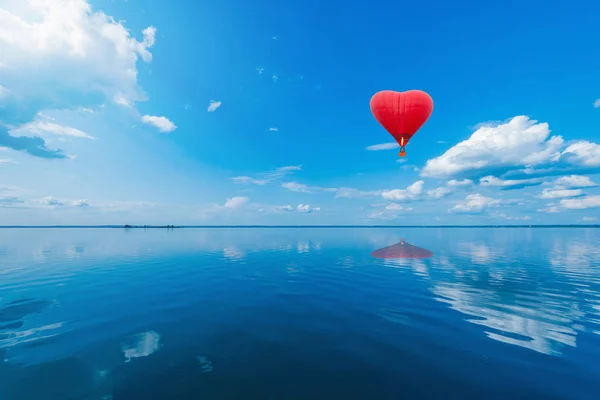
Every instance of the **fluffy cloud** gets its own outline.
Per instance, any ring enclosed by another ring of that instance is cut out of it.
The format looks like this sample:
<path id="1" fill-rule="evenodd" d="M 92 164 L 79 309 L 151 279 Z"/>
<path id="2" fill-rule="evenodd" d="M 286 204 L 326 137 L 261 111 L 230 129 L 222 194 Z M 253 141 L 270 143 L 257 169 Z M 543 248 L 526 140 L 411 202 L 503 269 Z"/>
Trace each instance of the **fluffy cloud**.
<path id="1" fill-rule="evenodd" d="M 295 211 L 305 213 L 310 213 L 314 211 L 320 211 L 320 207 L 311 207 L 310 205 L 306 204 L 300 204 L 296 207 Z"/>
<path id="2" fill-rule="evenodd" d="M 505 170 L 516 167 L 525 168 L 518 170 L 528 175 L 539 176 L 553 174 L 569 167 L 577 167 L 586 169 L 600 167 L 600 145 L 586 141 L 576 141 L 565 145 L 561 136 L 550 136 L 550 130 L 547 123 L 539 123 L 524 116 L 518 116 L 505 123 L 481 124 L 470 138 L 455 145 L 439 157 L 428 160 L 421 173 L 423 177 L 450 177 L 454 175 L 467 174 L 475 175 L 488 173 L 492 170 Z M 505 180 L 491 176 L 482 178 L 482 186 L 496 186 L 504 188 L 519 188 L 541 183 L 534 180 Z M 563 169 L 557 170 L 557 165 Z M 514 169 L 510 174 L 514 174 Z"/>
<path id="3" fill-rule="evenodd" d="M 155 43 L 156 29 L 150 26 L 143 30 L 141 40 L 135 39 L 122 23 L 101 12 L 93 12 L 88 0 L 4 0 L 0 6 L 0 63 L 2 70 L 0 85 L 13 94 L 10 99 L 2 101 L 12 119 L 6 123 L 21 125 L 28 122 L 40 111 L 46 108 L 71 108 L 80 106 L 79 102 L 99 104 L 105 100 L 131 108 L 137 102 L 146 100 L 147 96 L 139 86 L 137 64 L 140 57 L 145 63 L 152 60 L 150 49 Z M 16 138 L 8 133 L 8 129 L 0 128 L 0 144 L 38 157 L 49 158 L 66 158 L 60 150 L 48 149 L 43 138 L 22 136 Z M 58 124 L 37 122 L 28 127 L 45 133 L 84 137 L 81 132 Z M 13 104 L 12 99 L 19 99 L 19 104 Z"/>
<path id="4" fill-rule="evenodd" d="M 387 143 L 377 144 L 366 147 L 366 150 L 371 151 L 391 150 L 399 147 L 399 144 L 396 142 L 389 142 Z"/>
<path id="5" fill-rule="evenodd" d="M 580 189 L 544 189 L 541 194 L 539 198 L 546 199 L 551 199 L 571 197 L 577 197 L 583 195 L 583 191 Z"/>
<path id="6" fill-rule="evenodd" d="M 291 174 L 302 169 L 302 165 L 296 165 L 294 166 L 288 166 L 280 167 L 272 171 L 261 173 L 256 177 L 243 176 L 239 176 L 230 178 L 234 183 L 241 184 L 248 184 L 265 185 L 274 181 L 281 179 L 287 175 Z"/>
<path id="7" fill-rule="evenodd" d="M 497 207 L 501 204 L 500 200 L 499 200 L 484 196 L 480 194 L 476 193 L 477 194 L 471 194 L 466 196 L 465 200 L 457 202 L 455 206 L 449 211 L 459 213 L 464 213 L 477 214 L 486 211 L 491 208 Z"/>
<path id="8" fill-rule="evenodd" d="M 222 104 L 221 101 L 210 100 L 207 110 L 209 112 L 213 112 L 217 110 L 221 105 Z"/>
<path id="9" fill-rule="evenodd" d="M 89 205 L 89 204 L 88 200 L 82 199 L 81 200 L 77 200 L 73 201 L 72 205 L 76 207 L 88 207 Z"/>
<path id="10" fill-rule="evenodd" d="M 480 179 L 480 185 L 486 187 L 491 187 L 512 188 L 522 188 L 524 187 L 538 185 L 542 183 L 542 178 L 536 178 L 513 180 L 506 180 L 502 179 L 492 176 L 487 176 Z"/>
<path id="11" fill-rule="evenodd" d="M 468 186 L 473 184 L 473 181 L 469 179 L 459 180 L 458 180 L 452 179 L 454 180 L 450 180 L 447 182 L 447 186 L 454 187 L 459 187 Z"/>
<path id="12" fill-rule="evenodd" d="M 422 194 L 423 190 L 424 181 L 420 180 L 407 187 L 406 189 L 396 189 L 384 191 L 381 194 L 382 197 L 387 200 L 399 202 L 403 202 L 415 200 L 419 198 Z"/>
<path id="13" fill-rule="evenodd" d="M 438 188 L 431 190 L 427 191 L 427 196 L 434 199 L 439 199 L 444 197 L 452 193 L 453 189 L 449 187 L 438 187 Z"/>
<path id="14" fill-rule="evenodd" d="M 142 122 L 152 125 L 159 129 L 160 132 L 164 132 L 169 133 L 174 131 L 178 127 L 174 123 L 167 118 L 163 116 L 156 116 L 144 115 L 141 119 Z"/>
<path id="15" fill-rule="evenodd" d="M 552 182 L 552 187 L 543 189 L 543 190 L 539 197 L 543 199 L 560 199 L 580 197 L 584 195 L 582 188 L 588 188 L 596 186 L 596 185 L 589 177 L 580 175 L 571 175 L 558 178 Z M 584 205 L 589 204 L 589 200 L 586 202 L 582 202 L 583 199 L 571 199 L 567 201 L 562 201 L 558 204 L 551 204 L 537 211 L 550 213 L 562 211 L 566 209 L 577 209 L 577 204 L 581 204 L 585 208 L 589 208 Z"/>
<path id="16" fill-rule="evenodd" d="M 64 204 L 65 203 L 53 197 L 44 197 L 39 200 L 40 204 L 47 206 L 63 206 Z"/>
<path id="17" fill-rule="evenodd" d="M 284 212 L 288 212 L 309 213 L 321 211 L 321 207 L 314 207 L 308 204 L 299 204 L 295 206 L 289 204 L 284 206 L 276 205 L 253 204 L 252 206 L 259 212 L 278 213 L 282 211 Z"/>
<path id="18" fill-rule="evenodd" d="M 306 192 L 306 193 L 310 192 L 309 186 L 304 184 L 302 184 L 295 182 L 287 182 L 282 184 L 282 187 L 288 190 L 296 192 Z"/>
<path id="19" fill-rule="evenodd" d="M 0 45 L 3 50 L 0 54 L 0 62 L 3 66 L 3 75 L 11 85 L 10 89 L 21 94 L 38 96 L 40 86 L 53 91 L 44 93 L 52 96 L 58 94 L 55 90 L 63 89 L 62 93 L 72 90 L 79 92 L 92 90 L 101 93 L 111 100 L 119 98 L 128 103 L 145 100 L 145 96 L 137 84 L 137 62 L 140 57 L 146 62 L 151 61 L 152 56 L 149 50 L 155 43 L 156 29 L 152 27 L 144 28 L 142 41 L 137 41 L 121 23 L 101 12 L 93 12 L 88 0 L 6 0 L 0 9 Z"/>
<path id="20" fill-rule="evenodd" d="M 586 216 L 582 218 L 582 221 L 585 222 L 591 222 L 599 220 L 597 219 L 599 218 L 595 217 Z"/>
<path id="21" fill-rule="evenodd" d="M 278 130 L 278 128 L 276 127 L 272 127 L 268 129 L 270 130 L 268 131 L 277 132 Z"/>
<path id="22" fill-rule="evenodd" d="M 549 204 L 545 207 L 537 210 L 540 212 L 549 213 L 555 213 L 570 210 L 582 210 L 587 209 L 600 208 L 600 195 L 592 195 L 590 196 L 585 196 L 574 198 L 566 198 L 562 199 L 559 203 Z"/>
<path id="23" fill-rule="evenodd" d="M 36 135 L 46 139 L 49 135 L 79 138 L 95 139 L 92 136 L 78 129 L 58 124 L 44 120 L 42 116 L 31 122 L 23 125 L 22 125 L 17 128 L 10 131 L 10 135 L 16 137 Z"/>
<path id="24" fill-rule="evenodd" d="M 580 210 L 594 208 L 600 208 L 600 195 L 595 195 L 593 196 L 588 196 L 580 198 L 574 199 L 565 199 L 561 200 L 559 204 L 559 208 L 570 210 Z"/>
<path id="25" fill-rule="evenodd" d="M 534 165 L 558 160 L 560 156 L 560 150 L 564 142 L 561 136 L 553 136 L 549 138 L 550 130 L 547 123 L 540 123 L 525 116 L 518 116 L 505 123 L 484 125 L 479 127 L 470 137 L 447 150 L 442 156 L 428 160 L 421 173 L 423 177 L 448 177 L 462 173 L 494 167 L 511 166 Z"/>
<path id="26" fill-rule="evenodd" d="M 574 165 L 585 167 L 596 167 L 600 166 L 600 145 L 586 141 L 579 141 L 572 144 L 565 149 L 562 154 L 562 158 L 566 161 Z"/>
<path id="27" fill-rule="evenodd" d="M 564 176 L 556 179 L 553 183 L 554 187 L 563 189 L 576 188 L 585 188 L 598 186 L 587 176 L 579 175 L 570 175 L 568 176 Z"/>
<path id="28" fill-rule="evenodd" d="M 246 204 L 248 203 L 249 199 L 248 197 L 234 197 L 227 199 L 227 200 L 224 205 L 225 208 L 236 209 L 240 208 Z"/>
<path id="29" fill-rule="evenodd" d="M 595 100 L 594 104 L 593 104 L 595 108 L 600 108 L 600 98 L 596 100 Z"/>
<path id="30" fill-rule="evenodd" d="M 385 208 L 386 211 L 394 211 L 392 212 L 401 211 L 410 211 L 414 208 L 408 207 L 406 207 L 396 203 L 389 203 Z"/>
<path id="31" fill-rule="evenodd" d="M 439 199 L 447 196 L 456 191 L 469 186 L 473 185 L 473 181 L 469 179 L 459 180 L 453 180 L 446 181 L 446 186 L 442 186 L 432 190 L 427 191 L 427 197 L 434 199 Z"/>

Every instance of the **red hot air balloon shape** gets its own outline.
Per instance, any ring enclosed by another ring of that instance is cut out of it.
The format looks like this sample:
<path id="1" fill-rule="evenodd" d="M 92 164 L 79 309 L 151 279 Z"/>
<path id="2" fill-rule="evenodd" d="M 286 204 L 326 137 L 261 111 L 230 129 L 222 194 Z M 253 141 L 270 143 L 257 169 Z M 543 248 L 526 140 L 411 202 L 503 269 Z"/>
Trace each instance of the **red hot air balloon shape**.
<path id="1" fill-rule="evenodd" d="M 388 90 L 378 92 L 371 98 L 370 103 L 371 110 L 375 118 L 395 139 L 401 147 L 399 157 L 405 157 L 405 147 L 411 138 L 422 126 L 427 121 L 431 114 L 433 109 L 433 102 L 431 97 L 425 92 L 418 90 L 411 90 L 404 92 L 398 92 Z"/>

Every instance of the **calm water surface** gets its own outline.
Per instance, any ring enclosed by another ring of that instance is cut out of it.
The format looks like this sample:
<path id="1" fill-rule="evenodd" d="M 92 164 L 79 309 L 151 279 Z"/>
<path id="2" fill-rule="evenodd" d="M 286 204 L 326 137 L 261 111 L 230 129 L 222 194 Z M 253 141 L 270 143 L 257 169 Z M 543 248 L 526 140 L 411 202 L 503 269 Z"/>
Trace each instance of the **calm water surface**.
<path id="1" fill-rule="evenodd" d="M 62 229 L 0 229 L 0 399 L 64 400 L 191 399 L 598 399 L 600 391 L 600 229 L 330 229 L 182 229 L 178 230 Z M 435 256 L 426 260 L 376 260 L 369 253 L 401 240 L 431 250 Z"/>

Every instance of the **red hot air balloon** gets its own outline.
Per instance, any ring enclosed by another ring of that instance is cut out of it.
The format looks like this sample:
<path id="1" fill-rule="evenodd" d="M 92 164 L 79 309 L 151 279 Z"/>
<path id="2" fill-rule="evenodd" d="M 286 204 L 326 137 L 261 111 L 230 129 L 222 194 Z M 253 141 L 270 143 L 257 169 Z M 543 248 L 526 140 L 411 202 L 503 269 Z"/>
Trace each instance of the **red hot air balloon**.
<path id="1" fill-rule="evenodd" d="M 425 92 L 418 90 L 411 90 L 404 92 L 398 92 L 387 90 L 378 92 L 371 98 L 370 105 L 371 111 L 376 119 L 395 139 L 399 144 L 401 148 L 399 156 L 403 157 L 406 155 L 405 151 L 405 147 L 411 138 L 429 118 L 433 109 L 433 102 L 431 97 Z"/>
<path id="2" fill-rule="evenodd" d="M 392 245 L 376 250 L 371 253 L 371 256 L 375 258 L 392 259 L 398 258 L 409 259 L 422 259 L 431 257 L 434 254 L 431 251 L 415 246 L 406 243 L 403 238 L 399 243 Z"/>

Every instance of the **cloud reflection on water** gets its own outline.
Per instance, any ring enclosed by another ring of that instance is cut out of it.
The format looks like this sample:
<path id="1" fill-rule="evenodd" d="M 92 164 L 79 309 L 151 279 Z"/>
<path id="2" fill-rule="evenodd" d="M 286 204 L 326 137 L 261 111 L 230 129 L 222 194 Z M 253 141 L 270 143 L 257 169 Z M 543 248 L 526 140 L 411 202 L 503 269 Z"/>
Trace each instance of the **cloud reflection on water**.
<path id="1" fill-rule="evenodd" d="M 599 334 L 600 312 L 600 247 L 598 243 L 582 241 L 580 237 L 566 240 L 556 239 L 544 258 L 525 252 L 515 255 L 510 242 L 494 248 L 494 241 L 486 242 L 479 240 L 459 243 L 455 252 L 451 250 L 433 259 L 429 275 L 414 272 L 429 279 L 431 291 L 437 300 L 446 304 L 453 309 L 468 316 L 465 321 L 482 326 L 486 335 L 491 339 L 526 348 L 545 354 L 558 356 L 564 352 L 564 347 L 576 347 L 578 333 L 585 331 Z M 507 263 L 503 260 L 507 255 L 519 262 Z M 515 248 L 524 243 L 514 242 Z"/>

